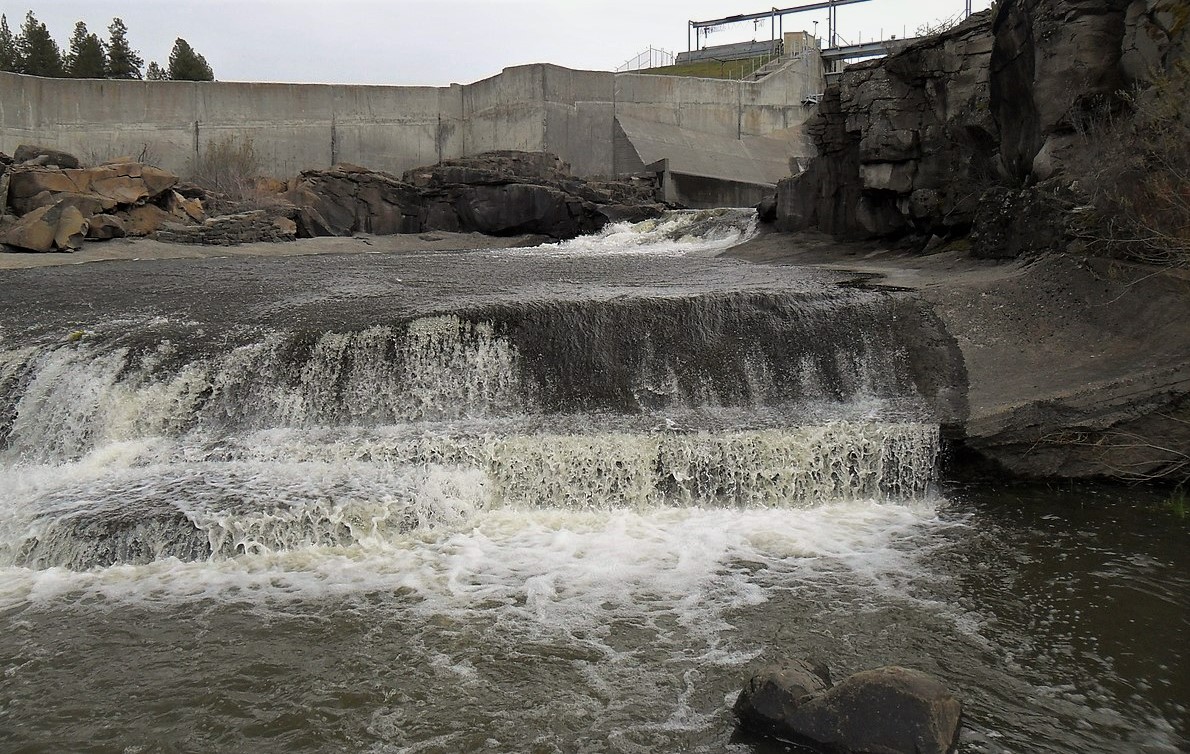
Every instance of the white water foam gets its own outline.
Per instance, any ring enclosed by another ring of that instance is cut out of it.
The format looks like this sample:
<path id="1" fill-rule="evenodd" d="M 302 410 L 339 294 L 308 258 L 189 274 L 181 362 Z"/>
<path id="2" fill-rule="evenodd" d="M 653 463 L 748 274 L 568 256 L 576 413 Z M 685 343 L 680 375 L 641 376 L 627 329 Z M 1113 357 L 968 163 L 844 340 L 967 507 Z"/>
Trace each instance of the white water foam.
<path id="1" fill-rule="evenodd" d="M 858 580 L 878 591 L 893 592 L 914 571 L 919 549 L 914 543 L 939 525 L 933 502 L 902 504 L 857 501 L 797 510 L 654 509 L 643 511 L 500 510 L 474 512 L 446 527 L 412 530 L 397 538 L 382 538 L 347 547 L 314 547 L 289 551 L 253 553 L 232 559 L 188 563 L 169 558 L 140 565 L 121 565 L 99 570 L 0 568 L 0 606 L 61 601 L 173 602 L 180 600 L 253 601 L 264 606 L 353 594 L 383 593 L 406 609 L 421 609 L 465 620 L 467 611 L 491 608 L 546 627 L 597 630 L 611 614 L 635 614 L 634 605 L 661 605 L 678 624 L 697 631 L 711 613 L 765 601 L 770 587 L 800 578 Z"/>
<path id="2" fill-rule="evenodd" d="M 598 233 L 570 240 L 522 250 L 508 250 L 528 254 L 546 254 L 568 256 L 643 254 L 657 256 L 713 256 L 754 236 L 758 231 L 758 218 L 753 209 L 722 209 L 669 211 L 660 218 L 635 223 L 627 222 L 611 223 Z"/>

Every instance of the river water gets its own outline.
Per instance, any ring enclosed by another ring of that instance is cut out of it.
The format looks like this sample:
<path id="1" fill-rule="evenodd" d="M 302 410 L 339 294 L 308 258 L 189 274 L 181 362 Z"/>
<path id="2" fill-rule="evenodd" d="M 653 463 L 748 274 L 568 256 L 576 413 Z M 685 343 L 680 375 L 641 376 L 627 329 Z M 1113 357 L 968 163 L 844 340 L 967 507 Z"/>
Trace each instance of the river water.
<path id="1" fill-rule="evenodd" d="M 821 657 L 836 674 L 896 663 L 938 674 L 966 703 L 963 752 L 1183 752 L 1190 718 L 1188 522 L 1161 508 L 1165 493 L 1123 488 L 951 488 L 938 478 L 941 426 L 962 411 L 961 364 L 936 320 L 905 294 L 844 288 L 827 272 L 746 265 L 714 256 L 753 231 L 745 213 L 687 213 L 555 246 L 496 252 L 116 263 L 5 273 L 0 310 L 0 752 L 776 752 L 784 749 L 735 734 L 729 707 L 752 670 L 785 657 Z"/>

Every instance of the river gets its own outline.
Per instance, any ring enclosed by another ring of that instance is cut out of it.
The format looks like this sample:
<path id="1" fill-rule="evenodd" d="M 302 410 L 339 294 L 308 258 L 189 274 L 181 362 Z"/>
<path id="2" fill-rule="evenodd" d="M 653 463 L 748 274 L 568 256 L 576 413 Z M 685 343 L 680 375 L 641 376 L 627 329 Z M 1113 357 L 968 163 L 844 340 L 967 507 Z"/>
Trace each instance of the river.
<path id="1" fill-rule="evenodd" d="M 714 256 L 754 231 L 747 212 L 693 212 L 538 249 L 410 254 L 116 262 L 4 273 L 0 306 L 0 752 L 774 752 L 786 749 L 736 734 L 729 708 L 751 671 L 786 657 L 821 657 L 837 676 L 886 663 L 920 668 L 941 677 L 966 703 L 962 752 L 1179 752 L 1190 734 L 1190 558 L 1186 521 L 1164 507 L 1168 492 L 1095 486 L 954 487 L 938 474 L 944 426 L 962 412 L 961 359 L 930 312 L 905 293 L 839 286 L 840 276 L 794 267 L 750 265 Z"/>

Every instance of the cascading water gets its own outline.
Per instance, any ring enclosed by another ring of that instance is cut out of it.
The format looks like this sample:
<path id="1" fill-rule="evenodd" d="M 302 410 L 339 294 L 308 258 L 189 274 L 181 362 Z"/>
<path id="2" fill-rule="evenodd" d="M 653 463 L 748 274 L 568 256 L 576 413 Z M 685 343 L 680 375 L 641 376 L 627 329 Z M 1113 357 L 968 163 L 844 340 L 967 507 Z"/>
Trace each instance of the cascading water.
<path id="1" fill-rule="evenodd" d="M 963 414 L 962 360 L 933 315 L 905 295 L 838 287 L 828 273 L 740 264 L 711 256 L 756 231 L 751 212 L 686 212 L 554 246 L 506 251 L 92 265 L 11 276 L 0 306 L 0 672 L 0 744 L 34 752 L 110 745 L 125 750 L 377 751 L 751 751 L 747 742 L 729 743 L 731 691 L 773 642 L 867 661 L 871 637 L 895 622 L 903 631 L 880 640 L 956 666 L 984 647 L 978 616 L 945 601 L 951 580 L 928 565 L 967 531 L 961 516 L 940 516 L 935 479 L 941 424 Z M 1029 684 L 1013 677 L 996 693 L 1031 698 Z M 88 291 L 89 311 L 77 311 L 78 290 Z"/>

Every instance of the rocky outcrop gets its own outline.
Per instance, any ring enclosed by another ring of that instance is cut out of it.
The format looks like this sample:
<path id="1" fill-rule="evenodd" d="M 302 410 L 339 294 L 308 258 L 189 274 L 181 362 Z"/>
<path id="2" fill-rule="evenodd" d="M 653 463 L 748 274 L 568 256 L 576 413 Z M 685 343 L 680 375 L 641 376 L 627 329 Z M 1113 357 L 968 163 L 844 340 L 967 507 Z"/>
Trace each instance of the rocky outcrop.
<path id="1" fill-rule="evenodd" d="M 755 733 L 840 754 L 947 754 L 957 747 L 962 710 L 959 700 L 939 681 L 923 672 L 892 666 L 857 673 L 832 686 L 828 676 L 804 662 L 785 667 L 764 669 L 751 679 L 738 698 L 733 710 L 742 727 Z"/>
<path id="2" fill-rule="evenodd" d="M 178 183 L 177 176 L 149 165 L 128 161 L 107 163 L 93 167 L 79 167 L 79 161 L 71 155 L 41 147 L 20 146 L 16 151 L 17 163 L 5 166 L 0 182 L 0 204 L 13 215 L 0 238 L 8 247 L 24 251 L 70 251 L 78 248 L 84 239 L 103 240 L 130 235 L 146 235 L 156 231 L 166 222 L 198 222 L 204 218 L 201 201 L 174 190 Z"/>
<path id="3" fill-rule="evenodd" d="M 284 196 L 298 208 L 297 221 L 300 236 L 348 235 L 359 231 L 381 235 L 429 231 L 478 232 L 490 235 L 536 234 L 563 239 L 595 231 L 610 221 L 643 219 L 658 216 L 664 208 L 657 200 L 655 182 L 648 180 L 587 181 L 570 175 L 567 166 L 552 154 L 521 152 L 494 152 L 410 170 L 399 179 L 389 174 L 347 165 L 303 172 Z"/>
<path id="4" fill-rule="evenodd" d="M 82 211 L 95 208 L 106 211 L 123 206 L 135 205 L 159 197 L 179 182 L 177 177 L 163 170 L 137 163 L 121 163 L 90 168 L 60 169 L 37 166 L 19 166 L 11 168 L 8 203 L 19 215 L 66 199 Z"/>
<path id="5" fill-rule="evenodd" d="M 1043 182 L 1059 179 L 1080 148 L 1088 126 L 1122 109 L 1121 91 L 1172 70 L 1183 76 L 1190 15 L 1184 4 L 1161 0 L 1003 0 L 993 9 L 977 14 L 950 31 L 918 41 L 882 60 L 847 67 L 836 85 L 829 87 L 809 131 L 819 155 L 801 175 L 784 180 L 778 187 L 774 221 L 781 230 L 818 229 L 842 238 L 951 237 L 964 235 L 985 211 L 1002 215 L 1006 199 L 1003 189 L 1017 189 Z M 1060 223 L 1047 229 L 1069 241 L 1075 234 Z"/>
<path id="6" fill-rule="evenodd" d="M 990 109 L 989 69 L 993 43 L 991 12 L 978 13 L 950 32 L 911 44 L 901 52 L 878 61 L 847 67 L 838 84 L 828 89 L 808 130 L 819 154 L 804 173 L 778 184 L 776 226 L 784 231 L 817 228 L 837 236 L 851 238 L 884 237 L 915 231 L 924 234 L 948 234 L 971 223 L 980 191 L 994 180 L 997 131 Z"/>
<path id="7" fill-rule="evenodd" d="M 299 235 L 306 237 L 350 235 L 357 232 L 385 235 L 418 232 L 422 229 L 420 199 L 415 188 L 387 173 L 342 163 L 329 169 L 304 171 L 284 197 L 298 207 L 297 224 Z"/>

